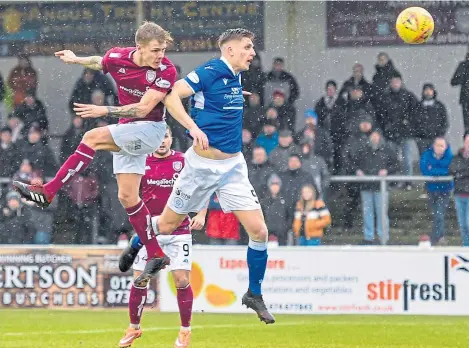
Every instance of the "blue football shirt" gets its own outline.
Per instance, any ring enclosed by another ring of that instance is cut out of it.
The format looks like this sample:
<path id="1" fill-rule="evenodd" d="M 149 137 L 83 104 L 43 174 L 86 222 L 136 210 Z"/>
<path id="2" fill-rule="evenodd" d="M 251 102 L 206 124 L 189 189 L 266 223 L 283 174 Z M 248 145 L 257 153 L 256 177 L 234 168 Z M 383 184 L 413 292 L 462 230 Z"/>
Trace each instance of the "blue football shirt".
<path id="1" fill-rule="evenodd" d="M 209 61 L 188 74 L 185 79 L 194 92 L 194 94 L 191 99 L 191 116 L 197 125 L 207 136 L 211 146 L 225 153 L 236 153 L 242 151 L 242 126 L 244 98 L 242 93 L 241 74 L 235 74 L 229 63 L 223 58 L 215 59 Z"/>

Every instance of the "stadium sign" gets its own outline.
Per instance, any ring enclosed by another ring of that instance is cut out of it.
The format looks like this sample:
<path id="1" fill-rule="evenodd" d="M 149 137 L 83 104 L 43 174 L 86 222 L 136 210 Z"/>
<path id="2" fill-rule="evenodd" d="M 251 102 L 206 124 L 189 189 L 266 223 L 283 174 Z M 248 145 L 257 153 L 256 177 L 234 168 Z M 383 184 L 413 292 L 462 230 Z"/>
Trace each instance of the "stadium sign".
<path id="1" fill-rule="evenodd" d="M 127 306 L 132 282 L 132 275 L 119 272 L 117 262 L 120 249 L 114 248 L 98 248 L 86 246 L 87 247 L 55 247 L 51 248 L 5 247 L 0 247 L 0 307 L 46 307 L 50 308 L 111 307 Z M 154 304 L 156 300 L 156 285 L 154 281 L 148 293 L 147 304 Z"/>
<path id="2" fill-rule="evenodd" d="M 449 249 L 421 250 L 414 247 L 386 248 L 361 247 L 353 248 L 330 247 L 320 248 L 298 248 L 273 248 L 269 250 L 269 262 L 263 284 L 264 298 L 268 307 L 275 313 L 308 314 L 411 314 L 434 315 L 469 315 L 469 253 L 464 249 Z M 221 253 L 219 247 L 194 246 L 192 282 L 198 289 L 194 304 L 194 311 L 233 313 L 249 313 L 247 309 L 241 305 L 241 298 L 248 287 L 248 269 L 245 260 L 245 247 L 225 247 Z M 160 285 L 160 310 L 177 312 L 178 308 L 170 275 L 163 272 Z"/>

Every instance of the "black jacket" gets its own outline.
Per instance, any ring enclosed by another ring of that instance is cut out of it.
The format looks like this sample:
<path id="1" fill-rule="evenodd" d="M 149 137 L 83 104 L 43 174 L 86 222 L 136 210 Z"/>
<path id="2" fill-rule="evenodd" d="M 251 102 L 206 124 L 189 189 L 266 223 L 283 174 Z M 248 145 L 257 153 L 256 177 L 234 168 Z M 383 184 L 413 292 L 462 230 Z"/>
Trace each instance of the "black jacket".
<path id="1" fill-rule="evenodd" d="M 287 220 L 288 226 L 292 225 L 296 203 L 300 197 L 301 188 L 306 184 L 315 185 L 314 177 L 303 169 L 293 171 L 289 170 L 279 174 L 282 181 L 282 193 L 287 205 L 287 209 L 288 213 Z M 320 190 L 316 189 L 316 192 L 320 192 Z"/>
<path id="2" fill-rule="evenodd" d="M 421 138 L 428 138 L 432 139 L 439 136 L 443 136 L 446 134 L 448 127 L 448 122 L 446 108 L 441 102 L 435 99 L 429 100 L 422 100 L 418 105 L 417 111 L 411 121 L 415 136 Z"/>
<path id="3" fill-rule="evenodd" d="M 266 223 L 268 228 L 269 234 L 275 235 L 278 239 L 280 245 L 286 245 L 287 239 L 287 233 L 289 229 L 287 222 L 288 210 L 285 199 L 281 196 L 273 197 L 267 195 L 261 199 L 261 204 L 265 218 Z"/>
<path id="4" fill-rule="evenodd" d="M 30 212 L 28 208 L 23 206 L 18 209 L 13 211 L 7 207 L 2 208 L 0 216 L 0 244 L 32 244 L 33 237 L 36 230 L 32 221 Z"/>
<path id="5" fill-rule="evenodd" d="M 387 64 L 382 67 L 375 64 L 376 72 L 373 77 L 372 81 L 374 101 L 378 103 L 380 97 L 389 87 L 392 76 L 398 72 L 393 65 L 392 61 L 390 59 Z"/>
<path id="6" fill-rule="evenodd" d="M 297 100 L 300 94 L 299 86 L 295 78 L 289 73 L 285 71 L 278 73 L 272 71 L 267 74 L 264 87 L 266 92 L 270 94 L 264 96 L 264 101 L 267 105 L 271 99 L 271 92 L 281 86 L 286 85 L 285 87 L 289 89 L 288 98 L 288 103 L 293 104 Z M 272 87 L 269 87 L 269 83 L 273 85 Z M 280 89 L 285 89 L 284 87 Z"/>
<path id="7" fill-rule="evenodd" d="M 253 187 L 258 195 L 263 195 L 267 190 L 267 183 L 268 179 L 272 174 L 276 172 L 274 167 L 268 160 L 262 164 L 249 164 L 249 179 Z"/>
<path id="8" fill-rule="evenodd" d="M 48 120 L 46 114 L 46 110 L 43 104 L 40 100 L 36 100 L 36 104 L 31 107 L 24 103 L 18 106 L 14 112 L 15 117 L 16 116 L 24 123 L 23 134 L 27 134 L 29 130 L 34 123 L 38 123 L 37 124 L 41 130 L 48 130 L 49 126 Z"/>
<path id="9" fill-rule="evenodd" d="M 45 145 L 40 141 L 34 144 L 27 141 L 24 141 L 18 145 L 22 154 L 22 159 L 28 159 L 31 163 L 33 170 L 41 170 L 43 176 L 49 177 L 53 177 L 55 175 L 57 168 L 57 163 L 54 155 L 52 151 L 49 146 Z"/>
<path id="10" fill-rule="evenodd" d="M 353 87 L 357 85 L 358 86 L 362 87 L 362 88 L 364 99 L 368 100 L 372 100 L 373 94 L 373 89 L 371 84 L 362 77 L 356 84 L 353 76 L 352 76 L 347 80 L 345 81 L 339 93 L 339 96 L 341 96 L 345 93 L 349 94 Z"/>
<path id="11" fill-rule="evenodd" d="M 460 85 L 461 87 L 460 91 L 459 104 L 469 104 L 469 60 L 465 60 L 467 61 L 460 62 L 451 80 L 451 85 L 456 86 Z"/>
<path id="12" fill-rule="evenodd" d="M 377 148 L 373 148 L 370 142 L 365 143 L 362 147 L 358 148 L 356 152 L 352 154 L 352 169 L 354 173 L 358 170 L 362 170 L 365 175 L 377 175 L 381 169 L 385 169 L 388 171 L 388 175 L 395 173 L 399 170 L 399 163 L 396 151 L 385 141 L 383 139 Z M 379 191 L 380 187 L 379 182 L 367 182 L 362 184 L 361 185 L 361 189 L 371 191 Z"/>
<path id="13" fill-rule="evenodd" d="M 10 177 L 19 169 L 19 165 L 22 157 L 20 150 L 15 143 L 11 143 L 8 148 L 4 149 L 0 146 L 0 177 Z"/>
<path id="14" fill-rule="evenodd" d="M 458 153 L 453 159 L 450 166 L 449 170 L 450 174 L 454 176 L 454 190 L 455 194 L 469 194 L 469 158 L 463 157 L 463 148 Z"/>
<path id="15" fill-rule="evenodd" d="M 417 111 L 418 102 L 414 94 L 402 87 L 400 90 L 396 92 L 389 90 L 381 97 L 381 102 L 379 103 L 378 120 L 379 125 L 383 129 L 384 135 L 388 140 L 397 141 L 414 136 L 414 131 L 412 125 L 413 119 Z"/>

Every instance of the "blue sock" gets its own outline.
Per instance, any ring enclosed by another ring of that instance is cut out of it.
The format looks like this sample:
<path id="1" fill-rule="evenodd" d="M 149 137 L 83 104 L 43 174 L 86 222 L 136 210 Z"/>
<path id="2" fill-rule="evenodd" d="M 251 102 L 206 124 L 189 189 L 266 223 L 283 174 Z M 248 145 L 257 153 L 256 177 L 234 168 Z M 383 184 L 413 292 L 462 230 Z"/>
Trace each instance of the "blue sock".
<path id="1" fill-rule="evenodd" d="M 268 255 L 267 254 L 267 243 L 249 240 L 248 248 L 247 253 L 247 260 L 249 271 L 249 288 L 254 295 L 261 295 L 261 284 L 263 280 L 265 274 L 267 262 Z"/>
<path id="2" fill-rule="evenodd" d="M 143 244 L 140 239 L 138 235 L 136 233 L 131 239 L 131 247 L 134 249 L 140 250 L 143 246 Z"/>

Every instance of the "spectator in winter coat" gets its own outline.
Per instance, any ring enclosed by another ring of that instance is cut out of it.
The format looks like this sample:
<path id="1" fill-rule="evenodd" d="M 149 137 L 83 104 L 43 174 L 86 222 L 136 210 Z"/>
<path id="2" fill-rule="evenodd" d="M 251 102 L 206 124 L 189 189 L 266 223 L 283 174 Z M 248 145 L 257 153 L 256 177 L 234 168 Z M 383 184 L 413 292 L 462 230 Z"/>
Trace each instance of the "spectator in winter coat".
<path id="1" fill-rule="evenodd" d="M 469 52 L 468 52 L 464 61 L 460 62 L 451 80 L 451 86 L 461 86 L 460 91 L 459 103 L 461 104 L 463 115 L 463 120 L 465 129 L 468 130 L 469 128 Z"/>
<path id="2" fill-rule="evenodd" d="M 15 116 L 19 118 L 22 122 L 24 126 L 23 129 L 23 134 L 27 134 L 29 130 L 32 126 L 36 126 L 40 129 L 42 138 L 46 136 L 49 126 L 45 108 L 42 102 L 33 95 L 28 92 L 25 97 L 24 101 L 19 105 L 17 107 L 14 112 Z"/>
<path id="3" fill-rule="evenodd" d="M 426 183 L 426 188 L 431 206 L 433 222 L 431 238 L 432 245 L 439 242 L 443 243 L 445 234 L 445 217 L 452 189 L 455 183 L 451 182 L 432 182 Z M 420 161 L 420 168 L 423 175 L 428 176 L 445 176 L 449 175 L 449 169 L 453 156 L 451 149 L 444 138 L 438 136 L 434 141 L 432 148 L 427 149 L 422 155 Z"/>
<path id="4" fill-rule="evenodd" d="M 448 122 L 446 108 L 437 98 L 437 93 L 434 86 L 429 83 L 423 84 L 422 99 L 418 106 L 417 111 L 413 120 L 413 128 L 415 133 L 417 145 L 419 150 L 419 154 L 423 154 L 423 152 L 432 146 L 433 142 L 436 137 L 444 137 L 448 128 Z"/>
<path id="5" fill-rule="evenodd" d="M 243 85 L 243 89 L 259 96 L 260 98 L 260 105 L 263 106 L 264 104 L 264 86 L 266 79 L 266 74 L 263 72 L 261 60 L 260 56 L 256 55 L 250 65 L 250 69 L 242 73 Z"/>
<path id="6" fill-rule="evenodd" d="M 331 224 L 331 216 L 329 211 L 325 205 L 324 201 L 320 200 L 316 188 L 312 185 L 304 185 L 301 190 L 301 195 L 299 200 L 296 204 L 292 228 L 298 241 L 298 245 L 303 246 L 317 246 L 321 244 L 321 240 L 324 234 L 324 229 Z"/>
<path id="7" fill-rule="evenodd" d="M 352 75 L 349 79 L 345 81 L 339 93 L 339 95 L 345 99 L 347 99 L 351 92 L 352 88 L 356 86 L 360 86 L 363 92 L 363 99 L 367 101 L 372 101 L 372 86 L 369 82 L 365 80 L 364 75 L 363 77 L 364 68 L 362 64 L 356 63 L 353 67 L 352 71 Z"/>
<path id="8" fill-rule="evenodd" d="M 256 141 L 256 145 L 263 147 L 266 151 L 267 155 L 268 155 L 277 147 L 278 143 L 278 120 L 267 119 L 263 125 L 263 132 L 257 137 Z"/>
<path id="9" fill-rule="evenodd" d="M 38 82 L 36 70 L 32 67 L 32 63 L 28 55 L 18 55 L 18 64 L 10 73 L 8 80 L 8 84 L 10 88 L 13 92 L 13 104 L 15 108 L 23 102 L 27 93 L 29 94 L 36 95 L 37 85 Z"/>
<path id="10" fill-rule="evenodd" d="M 357 176 L 371 175 L 384 176 L 397 172 L 399 167 L 397 155 L 390 145 L 386 143 L 385 139 L 378 130 L 374 130 L 369 137 L 369 142 L 365 143 L 356 153 L 352 154 L 354 170 Z M 389 219 L 387 214 L 389 198 L 387 191 L 383 198 L 382 195 L 379 182 L 366 182 L 361 185 L 361 198 L 363 217 L 363 222 L 364 244 L 373 244 L 375 233 L 375 220 L 377 220 L 377 231 L 380 238 L 384 236 L 389 237 Z M 383 222 L 382 209 L 383 200 L 385 205 L 386 215 Z"/>
<path id="11" fill-rule="evenodd" d="M 14 191 L 10 191 L 6 196 L 6 206 L 2 208 L 0 216 L 0 244 L 31 244 L 35 233 L 35 226 L 31 221 L 29 209 L 22 204 L 20 195 Z"/>
<path id="12" fill-rule="evenodd" d="M 275 174 L 270 176 L 267 182 L 268 189 L 261 196 L 261 204 L 269 233 L 276 237 L 279 245 L 287 245 L 288 233 L 289 228 L 287 224 L 287 217 L 288 207 L 286 206 L 286 202 L 281 193 L 282 186 L 282 182 L 279 176 Z"/>
<path id="13" fill-rule="evenodd" d="M 402 79 L 400 75 L 396 74 L 392 76 L 390 89 L 382 96 L 382 100 L 379 105 L 378 118 L 378 122 L 381 126 L 386 139 L 397 144 L 402 155 L 404 175 L 413 175 L 413 157 L 412 155 L 413 141 L 415 134 L 412 125 L 412 121 L 416 115 L 418 102 L 414 94 L 402 87 Z"/>
<path id="14" fill-rule="evenodd" d="M 21 154 L 17 146 L 12 141 L 12 132 L 9 127 L 5 127 L 0 130 L 0 177 L 10 177 L 19 169 L 19 165 L 21 158 Z"/>
<path id="15" fill-rule="evenodd" d="M 300 94 L 299 86 L 295 78 L 290 73 L 285 71 L 285 64 L 283 58 L 278 57 L 274 59 L 273 64 L 272 71 L 269 72 L 266 77 L 266 81 L 264 85 L 264 105 L 270 104 L 272 101 L 270 98 L 275 90 L 281 90 L 285 93 L 285 97 L 288 103 L 293 105 L 298 98 Z"/>
<path id="16" fill-rule="evenodd" d="M 247 105 L 244 110 L 243 121 L 243 128 L 247 129 L 251 131 L 253 137 L 256 138 L 260 133 L 262 129 L 262 125 L 265 118 L 264 115 L 264 109 L 261 104 L 260 95 L 256 93 L 252 93 L 248 98 Z"/>
<path id="17" fill-rule="evenodd" d="M 54 176 L 57 169 L 57 164 L 56 160 L 52 151 L 48 145 L 44 145 L 41 141 L 41 133 L 39 128 L 33 127 L 29 129 L 27 140 L 24 141 L 18 144 L 23 157 L 29 159 L 34 169 L 41 168 L 43 171 L 42 175 L 45 177 L 50 177 Z"/>
<path id="18" fill-rule="evenodd" d="M 22 121 L 13 113 L 12 113 L 8 115 L 7 126 L 11 129 L 12 133 L 12 142 L 16 144 L 18 140 L 22 140 L 24 137 L 23 133 L 24 125 Z"/>
<path id="19" fill-rule="evenodd" d="M 373 104 L 376 109 L 381 97 L 384 93 L 390 86 L 390 82 L 392 77 L 399 73 L 395 68 L 387 53 L 383 52 L 380 52 L 377 57 L 376 72 L 373 77 L 372 81 L 373 93 Z"/>
<path id="20" fill-rule="evenodd" d="M 288 170 L 288 164 L 289 158 L 292 153 L 300 154 L 300 148 L 293 142 L 293 138 L 291 130 L 281 130 L 279 133 L 279 139 L 278 137 L 279 144 L 269 155 L 270 162 L 275 166 L 277 172 L 283 172 Z"/>
<path id="21" fill-rule="evenodd" d="M 62 139 L 61 149 L 60 154 L 60 162 L 63 163 L 68 157 L 74 153 L 77 147 L 80 143 L 83 136 L 85 132 L 83 119 L 79 116 L 73 116 L 72 123 L 68 130 L 65 133 Z"/>
<path id="22" fill-rule="evenodd" d="M 464 139 L 463 149 L 462 147 L 453 159 L 450 166 L 450 173 L 454 178 L 454 196 L 458 221 L 462 240 L 462 245 L 469 248 L 469 132 L 465 132 Z"/>
<path id="23" fill-rule="evenodd" d="M 275 168 L 268 159 L 264 147 L 256 146 L 253 151 L 252 160 L 248 165 L 249 171 L 249 179 L 255 191 L 258 195 L 262 195 L 263 193 L 267 192 L 267 182 L 269 177 L 276 172 Z"/>
<path id="24" fill-rule="evenodd" d="M 316 186 L 319 190 L 318 197 L 322 197 L 323 200 L 327 201 L 327 190 L 329 186 L 330 182 L 330 176 L 327 165 L 323 158 L 315 154 L 314 150 L 309 142 L 306 142 L 301 145 L 301 153 L 302 163 L 304 170 L 312 175 Z"/>
<path id="25" fill-rule="evenodd" d="M 295 134 L 295 142 L 299 145 L 308 142 L 311 146 L 315 154 L 319 155 L 325 160 L 328 165 L 332 164 L 333 153 L 333 149 L 332 140 L 329 133 L 318 125 L 318 116 L 313 109 L 306 109 L 304 113 L 305 121 L 305 126 L 302 130 Z"/>
<path id="26" fill-rule="evenodd" d="M 220 205 L 216 194 L 213 194 L 209 201 L 206 233 L 209 238 L 209 244 L 214 245 L 237 245 L 240 238 L 240 228 L 238 221 L 233 213 L 224 213 Z"/>
<path id="27" fill-rule="evenodd" d="M 314 185 L 314 180 L 313 176 L 302 168 L 301 155 L 299 154 L 290 154 L 288 165 L 288 171 L 279 174 L 282 181 L 282 194 L 285 199 L 287 208 L 287 221 L 290 226 L 293 221 L 293 217 L 296 203 L 300 195 L 301 187 L 308 184 Z M 318 192 L 317 188 L 315 192 Z"/>
<path id="28" fill-rule="evenodd" d="M 280 128 L 281 130 L 285 129 L 289 129 L 293 132 L 295 130 L 296 118 L 296 111 L 295 107 L 286 100 L 284 91 L 279 90 L 275 90 L 272 97 L 273 101 L 270 106 L 275 108 L 278 113 L 278 118 L 280 122 Z"/>
<path id="29" fill-rule="evenodd" d="M 326 82 L 326 95 L 320 98 L 320 100 L 316 103 L 315 107 L 315 111 L 318 116 L 317 125 L 331 134 L 332 130 L 331 125 L 333 119 L 335 123 L 337 119 L 337 114 L 342 112 L 342 109 L 344 105 L 344 99 L 338 98 L 337 91 L 337 85 L 335 81 L 331 80 Z"/>

